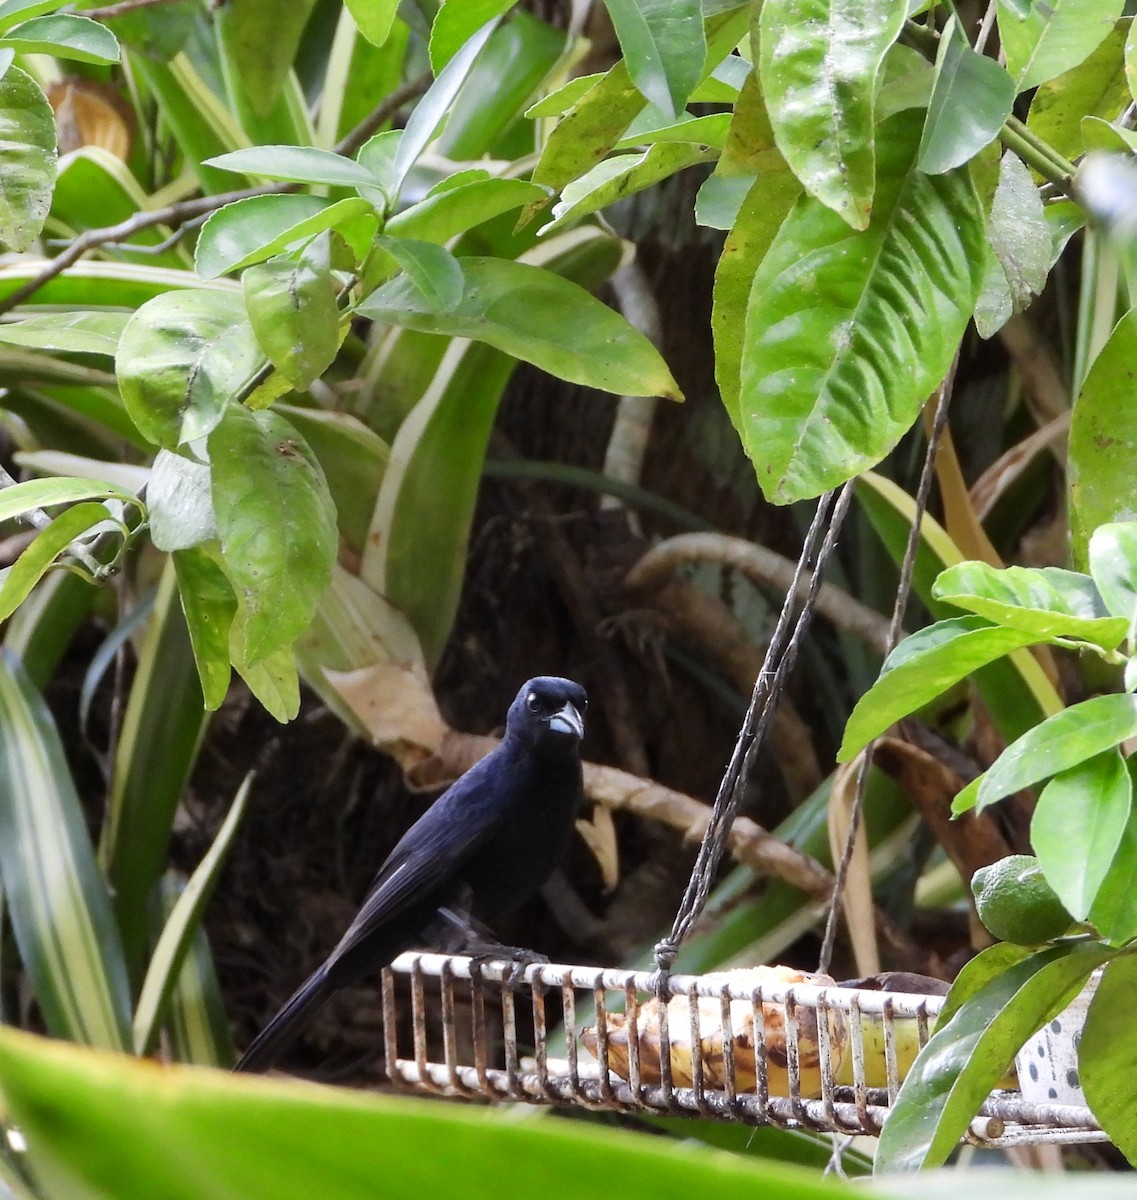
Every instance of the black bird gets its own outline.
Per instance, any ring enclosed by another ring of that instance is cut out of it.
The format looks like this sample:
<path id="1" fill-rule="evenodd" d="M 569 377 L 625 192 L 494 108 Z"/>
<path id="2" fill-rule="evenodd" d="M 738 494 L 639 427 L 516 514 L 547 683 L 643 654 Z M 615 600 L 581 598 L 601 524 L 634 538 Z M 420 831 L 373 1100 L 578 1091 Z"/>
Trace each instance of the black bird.
<path id="1" fill-rule="evenodd" d="M 401 838 L 378 872 L 359 912 L 326 961 L 306 980 L 250 1045 L 233 1069 L 252 1072 L 270 1067 L 333 993 L 388 965 L 404 950 L 452 943 L 455 930 L 471 938 L 471 921 L 492 920 L 525 902 L 541 888 L 567 849 L 583 791 L 579 753 L 587 696 L 580 684 L 560 677 L 535 677 L 522 687 L 508 711 L 505 737 L 494 750 L 451 785 Z"/>

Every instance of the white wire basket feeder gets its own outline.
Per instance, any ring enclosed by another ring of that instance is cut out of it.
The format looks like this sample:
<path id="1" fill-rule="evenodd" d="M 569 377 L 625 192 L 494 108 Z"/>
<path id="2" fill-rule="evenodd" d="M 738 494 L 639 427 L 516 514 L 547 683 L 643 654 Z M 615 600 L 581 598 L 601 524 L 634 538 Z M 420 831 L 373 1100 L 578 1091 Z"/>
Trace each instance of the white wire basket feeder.
<path id="1" fill-rule="evenodd" d="M 695 1116 L 843 1135 L 878 1135 L 899 1092 L 904 1072 L 932 1034 L 944 997 L 836 986 L 827 975 L 807 976 L 778 967 L 693 976 L 671 973 L 677 950 L 703 909 L 735 813 L 809 620 L 824 569 L 851 501 L 852 483 L 821 497 L 701 844 L 695 866 L 670 934 L 655 946 L 655 972 L 544 964 L 525 966 L 456 955 L 404 954 L 382 973 L 385 1071 L 393 1085 L 442 1096 L 489 1102 L 513 1101 L 623 1112 Z M 1040 1102 L 1012 1087 L 992 1092 L 970 1124 L 964 1139 L 985 1146 L 1109 1141 L 1084 1103 Z M 892 621 L 890 642 L 898 641 L 940 434 L 945 424 L 948 383 L 939 393 Z M 821 958 L 826 970 L 872 754 L 864 755 L 842 861 L 838 862 Z M 1042 1059 L 1020 1057 L 1020 1063 L 1032 1081 Z"/>

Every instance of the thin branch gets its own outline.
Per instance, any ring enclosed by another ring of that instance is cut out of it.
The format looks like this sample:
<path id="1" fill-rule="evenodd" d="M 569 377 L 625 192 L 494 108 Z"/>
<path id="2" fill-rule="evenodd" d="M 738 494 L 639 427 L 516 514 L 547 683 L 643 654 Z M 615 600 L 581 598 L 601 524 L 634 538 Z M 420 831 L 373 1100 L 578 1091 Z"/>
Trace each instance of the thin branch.
<path id="1" fill-rule="evenodd" d="M 425 93 L 434 79 L 432 73 L 428 70 L 401 85 L 381 101 L 373 111 L 358 124 L 333 148 L 335 153 L 351 157 L 378 128 L 394 116 L 403 105 Z"/>

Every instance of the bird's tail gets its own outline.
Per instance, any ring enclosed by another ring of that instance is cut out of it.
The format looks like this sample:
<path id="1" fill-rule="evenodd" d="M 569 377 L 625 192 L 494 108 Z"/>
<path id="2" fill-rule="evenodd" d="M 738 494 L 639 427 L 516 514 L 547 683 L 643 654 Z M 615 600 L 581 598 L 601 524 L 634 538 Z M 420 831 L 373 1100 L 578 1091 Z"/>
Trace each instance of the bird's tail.
<path id="1" fill-rule="evenodd" d="M 255 1072 L 267 1070 L 294 1041 L 315 1014 L 333 994 L 335 987 L 329 980 L 325 965 L 308 978 L 250 1044 L 234 1067 L 235 1072 Z"/>

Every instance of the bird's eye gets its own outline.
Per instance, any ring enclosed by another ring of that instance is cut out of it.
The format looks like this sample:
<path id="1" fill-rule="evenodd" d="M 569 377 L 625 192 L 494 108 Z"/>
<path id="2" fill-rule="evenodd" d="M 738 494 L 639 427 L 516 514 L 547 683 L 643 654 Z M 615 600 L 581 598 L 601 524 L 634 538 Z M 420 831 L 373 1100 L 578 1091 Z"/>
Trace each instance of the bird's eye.
<path id="1" fill-rule="evenodd" d="M 527 697 L 527 704 L 530 711 L 535 712 L 539 711 L 540 707 L 540 702 L 536 692 L 530 692 Z"/>

